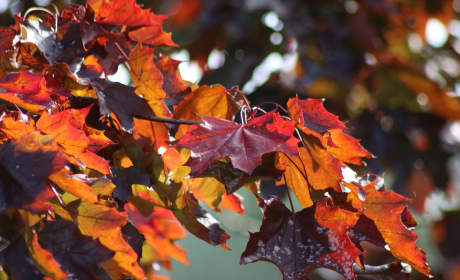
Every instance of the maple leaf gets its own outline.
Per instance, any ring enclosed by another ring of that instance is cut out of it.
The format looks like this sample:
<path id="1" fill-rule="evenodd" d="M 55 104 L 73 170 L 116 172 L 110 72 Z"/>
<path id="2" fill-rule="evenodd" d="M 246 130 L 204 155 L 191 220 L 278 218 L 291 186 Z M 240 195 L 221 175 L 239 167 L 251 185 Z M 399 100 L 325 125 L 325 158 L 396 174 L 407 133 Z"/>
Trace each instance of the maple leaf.
<path id="1" fill-rule="evenodd" d="M 347 235 L 347 231 L 353 227 L 358 220 L 358 214 L 335 207 L 327 206 L 328 197 L 319 201 L 312 206 L 304 209 L 294 214 L 276 197 L 265 199 L 258 197 L 259 206 L 264 214 L 264 218 L 259 232 L 251 233 L 246 250 L 242 254 L 240 264 L 247 264 L 261 260 L 271 262 L 278 266 L 285 280 L 292 279 L 308 279 L 308 274 L 313 270 L 320 267 L 331 269 L 341 274 L 347 279 L 354 280 L 353 264 L 355 260 L 362 252 L 356 248 Z"/>
<path id="2" fill-rule="evenodd" d="M 129 30 L 129 38 L 140 43 L 156 46 L 161 46 L 178 47 L 178 45 L 173 42 L 171 38 L 171 34 L 163 31 L 162 27 L 158 25 L 152 26 L 147 26 Z"/>
<path id="3" fill-rule="evenodd" d="M 0 27 L 0 53 L 1 53 L 8 49 L 12 47 L 13 39 L 17 32 L 13 29 L 8 27 Z"/>
<path id="4" fill-rule="evenodd" d="M 61 189 L 79 198 L 84 199 L 90 202 L 95 203 L 98 201 L 97 196 L 93 191 L 93 190 L 89 185 L 84 182 L 80 180 L 75 179 L 71 177 L 71 172 L 66 170 L 67 169 L 63 169 L 58 172 L 50 176 L 49 179 L 54 183 Z"/>
<path id="5" fill-rule="evenodd" d="M 135 0 L 116 0 L 108 1 L 104 0 L 100 1 L 96 1 L 92 0 L 87 2 L 88 5 L 92 6 L 97 15 L 96 22 L 103 24 L 107 24 L 121 26 L 129 26 L 134 27 L 143 26 L 162 25 L 164 20 L 169 17 L 166 15 L 156 15 L 150 12 L 150 9 L 142 10 L 141 5 L 137 5 Z"/>
<path id="6" fill-rule="evenodd" d="M 189 189 L 197 199 L 202 201 L 206 203 L 210 208 L 218 212 L 222 212 L 220 206 L 239 213 L 244 214 L 244 211 L 242 203 L 242 199 L 234 194 L 226 194 L 226 190 L 224 185 L 215 178 L 211 177 L 206 177 L 202 178 L 192 178 L 187 180 L 186 184 L 188 185 Z"/>
<path id="7" fill-rule="evenodd" d="M 104 205 L 91 203 L 83 200 L 78 199 L 69 202 L 65 208 L 59 204 L 53 202 L 52 205 L 58 215 L 67 220 L 77 222 L 80 230 L 82 234 L 90 236 L 94 238 L 98 238 L 102 245 L 115 252 L 115 256 L 111 259 L 102 263 L 101 264 L 107 272 L 112 278 L 121 279 L 128 275 L 137 278 L 143 278 L 144 274 L 137 262 L 137 255 L 121 234 L 121 227 L 125 225 L 127 220 L 127 213 L 118 212 L 115 208 L 111 208 Z"/>
<path id="8" fill-rule="evenodd" d="M 163 84 L 162 86 L 167 98 L 165 102 L 171 109 L 173 105 L 179 104 L 191 91 L 190 87 L 183 81 L 178 70 L 178 67 L 181 61 L 175 60 L 166 56 L 161 56 L 157 57 L 154 57 L 155 66 L 159 69 L 163 76 Z"/>
<path id="9" fill-rule="evenodd" d="M 89 236 L 82 235 L 78 229 L 78 225 L 73 222 L 64 220 L 60 220 L 48 223 L 38 234 L 38 242 L 42 248 L 52 253 L 54 258 L 60 265 L 63 271 L 69 275 L 81 279 L 97 279 L 91 272 L 89 268 L 93 265 L 110 259 L 116 254 L 100 243 L 98 239 L 94 240 Z"/>
<path id="10" fill-rule="evenodd" d="M 363 211 L 363 213 L 353 229 L 350 232 L 354 234 L 354 242 L 357 244 L 362 241 L 367 241 L 377 246 L 383 247 L 388 244 L 391 253 L 397 258 L 407 263 L 425 275 L 429 275 L 429 267 L 426 262 L 426 253 L 417 246 L 416 243 L 418 236 L 407 228 L 415 227 L 416 223 L 413 217 L 407 209 L 407 205 L 410 200 L 392 191 L 387 191 L 383 188 L 379 190 L 376 189 L 376 180 L 363 187 L 358 183 L 351 184 L 344 182 L 344 184 L 351 190 L 350 193 L 337 195 L 331 189 L 331 195 L 334 199 L 334 204 L 352 211 Z M 404 220 L 402 219 L 401 214 L 403 214 Z"/>
<path id="11" fill-rule="evenodd" d="M 327 131 L 329 135 L 324 135 L 322 140 L 323 146 L 327 148 L 328 152 L 339 160 L 357 165 L 365 165 L 360 158 L 373 158 L 373 155 L 366 150 L 359 144 L 359 140 L 352 137 L 346 134 L 340 129 L 331 129 Z M 327 145 L 329 138 L 332 139 L 334 145 Z"/>
<path id="12" fill-rule="evenodd" d="M 49 200 L 52 195 L 46 192 L 47 180 L 48 176 L 60 170 L 66 165 L 67 161 L 65 157 L 59 153 L 58 147 L 52 144 L 53 138 L 48 136 L 42 136 L 37 132 L 32 132 L 16 140 L 7 140 L 0 148 L 0 213 L 2 213 L 10 206 L 31 210 L 46 209 L 46 206 L 40 204 L 40 200 L 43 201 Z"/>
<path id="13" fill-rule="evenodd" d="M 44 274 L 55 279 L 69 279 L 68 275 L 62 271 L 60 264 L 56 261 L 51 253 L 45 249 L 40 246 L 38 239 L 38 235 L 33 229 L 29 227 L 25 227 L 23 235 L 28 247 L 29 253 L 37 268 Z"/>
<path id="14" fill-rule="evenodd" d="M 0 125 L 0 129 L 4 135 L 5 134 L 8 139 L 17 139 L 24 135 L 29 133 L 35 131 L 35 129 L 28 121 L 28 116 L 19 112 L 5 112 L 5 115 L 1 118 Z"/>
<path id="15" fill-rule="evenodd" d="M 158 181 L 155 185 L 155 191 L 164 204 L 171 203 L 169 208 L 182 225 L 191 233 L 202 240 L 214 246 L 219 245 L 225 249 L 229 250 L 226 244 L 227 240 L 231 238 L 229 234 L 220 228 L 218 221 L 213 218 L 210 214 L 201 208 L 195 198 L 186 194 L 185 189 L 182 183 L 173 183 L 169 186 Z"/>
<path id="16" fill-rule="evenodd" d="M 145 239 L 144 235 L 139 232 L 138 229 L 133 226 L 132 223 L 127 223 L 122 229 L 122 233 L 127 239 L 128 244 L 131 246 L 138 256 L 138 262 L 142 257 L 142 250 L 143 244 L 146 239 Z"/>
<path id="17" fill-rule="evenodd" d="M 130 203 L 125 206 L 128 213 L 128 218 L 132 223 L 146 239 L 147 243 L 153 247 L 157 251 L 159 260 L 166 261 L 172 258 L 184 264 L 188 265 L 189 263 L 186 257 L 186 251 L 173 241 L 185 237 L 186 233 L 170 210 L 164 209 L 156 206 L 153 213 L 147 217 L 145 217 Z"/>
<path id="18" fill-rule="evenodd" d="M 286 166 L 283 179 L 279 182 L 277 182 L 277 185 L 285 184 L 295 193 L 303 208 L 313 205 L 310 195 L 311 189 L 326 189 L 331 187 L 338 192 L 340 192 L 341 188 L 339 184 L 342 178 L 340 166 L 336 160 L 334 160 L 332 156 L 325 155 L 326 159 L 321 161 L 322 165 L 318 164 L 312 154 L 313 150 L 303 147 L 299 148 L 300 155 L 291 157 L 285 155 L 281 153 L 278 154 L 279 158 Z M 329 158 L 331 161 L 327 162 Z"/>
<path id="19" fill-rule="evenodd" d="M 156 122 L 145 120 L 134 118 L 134 132 L 137 132 L 141 136 L 148 141 L 151 146 L 153 144 L 156 151 L 162 147 L 166 147 L 170 145 L 166 142 L 169 142 L 169 131 L 165 123 Z"/>
<path id="20" fill-rule="evenodd" d="M 35 44 L 43 54 L 48 61 L 50 66 L 54 66 L 57 62 L 61 62 L 61 55 L 72 52 L 72 57 L 83 57 L 85 51 L 83 46 L 79 23 L 72 21 L 68 21 L 63 24 L 59 25 L 57 30 L 55 31 L 50 28 L 41 21 L 39 20 L 23 20 L 21 23 L 21 28 L 26 30 L 25 35 L 21 40 L 21 42 L 25 43 L 29 42 Z"/>
<path id="21" fill-rule="evenodd" d="M 248 185 L 260 180 L 269 179 L 281 180 L 282 176 L 285 171 L 285 166 L 276 155 L 276 152 L 263 154 L 261 165 L 257 166 L 251 175 L 236 168 L 234 168 L 232 162 L 226 158 L 216 161 L 207 168 L 200 176 L 213 176 L 222 182 L 225 186 L 227 194 L 232 194 L 244 185 Z"/>
<path id="22" fill-rule="evenodd" d="M 297 97 L 289 99 L 287 105 L 288 109 L 291 119 L 295 121 L 300 127 L 303 130 L 308 134 L 312 134 L 318 137 L 322 137 L 328 130 L 333 129 L 347 129 L 343 122 L 339 121 L 337 116 L 334 115 L 325 110 L 323 106 L 323 100 L 316 99 L 312 99 L 300 100 Z"/>
<path id="23" fill-rule="evenodd" d="M 206 124 L 198 125 L 192 125 L 184 136 L 175 146 L 185 147 L 191 150 L 191 156 L 186 164 L 192 168 L 191 175 L 195 176 L 201 173 L 207 168 L 216 160 L 226 157 L 230 158 L 234 167 L 251 174 L 257 166 L 261 164 L 261 156 L 266 153 L 277 151 L 290 155 L 298 155 L 298 151 L 297 144 L 299 140 L 293 137 L 294 127 L 294 123 L 283 120 L 277 113 L 271 112 L 258 118 L 252 119 L 245 125 L 240 125 L 234 122 L 212 117 L 200 117 Z"/>
<path id="24" fill-rule="evenodd" d="M 54 136 L 57 143 L 63 147 L 65 153 L 69 155 L 74 156 L 85 166 L 98 171 L 104 174 L 111 174 L 108 164 L 108 161 L 92 153 L 113 143 L 111 140 L 104 136 L 103 132 L 89 127 L 85 125 L 85 119 L 88 114 L 91 107 L 87 107 L 79 110 L 70 109 L 53 115 L 49 115 L 44 112 L 36 124 L 37 129 L 47 134 Z M 71 158 L 72 163 L 78 164 L 79 163 Z M 88 131 L 88 136 L 84 133 Z"/>
<path id="25" fill-rule="evenodd" d="M 138 44 L 133 50 L 130 55 L 130 59 L 129 63 L 131 68 L 130 74 L 137 93 L 147 100 L 160 100 L 166 97 L 166 93 L 164 92 L 162 87 L 163 83 L 163 76 L 159 69 L 158 70 L 153 62 L 154 54 L 154 49 L 150 48 L 142 47 L 142 44 Z"/>
<path id="26" fill-rule="evenodd" d="M 134 184 L 138 184 L 148 186 L 150 185 L 150 176 L 146 173 L 138 169 L 133 167 L 125 168 L 118 170 L 118 168 L 113 167 L 115 177 L 112 182 L 117 186 L 113 192 L 113 195 L 123 201 L 127 200 L 133 193 L 131 187 Z"/>
<path id="27" fill-rule="evenodd" d="M 117 82 L 108 82 L 104 90 L 96 89 L 97 95 L 99 100 L 100 112 L 102 114 L 110 114 L 115 113 L 120 121 L 122 129 L 130 133 L 133 131 L 133 121 L 134 123 L 133 115 L 139 115 L 147 118 L 155 116 L 154 113 L 146 100 L 136 95 L 133 87 L 126 86 Z"/>
<path id="28" fill-rule="evenodd" d="M 181 101 L 174 111 L 174 117 L 180 119 L 196 121 L 201 121 L 199 116 L 208 116 L 223 119 L 231 120 L 234 114 L 236 114 L 242 104 L 241 96 L 239 95 L 232 96 L 222 85 L 214 85 L 212 86 L 202 86 L 193 91 L 191 94 L 186 95 L 184 100 Z M 176 138 L 180 138 L 185 134 L 188 127 L 187 125 L 181 125 L 178 132 L 176 134 Z"/>
<path id="29" fill-rule="evenodd" d="M 26 109 L 39 114 L 43 111 L 44 108 L 50 108 L 54 107 L 51 97 L 52 95 L 66 93 L 66 89 L 55 83 L 52 78 L 47 78 L 43 75 L 24 71 L 17 73 L 9 73 L 0 78 L 0 98 L 16 104 Z M 51 87 L 49 87 L 49 83 L 53 83 Z"/>

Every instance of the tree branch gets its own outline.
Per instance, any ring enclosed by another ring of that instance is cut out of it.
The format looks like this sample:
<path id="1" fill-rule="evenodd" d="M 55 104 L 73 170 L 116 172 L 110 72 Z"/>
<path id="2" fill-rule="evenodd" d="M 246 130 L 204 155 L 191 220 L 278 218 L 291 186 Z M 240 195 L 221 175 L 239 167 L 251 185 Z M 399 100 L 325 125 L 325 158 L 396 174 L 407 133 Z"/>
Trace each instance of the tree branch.
<path id="1" fill-rule="evenodd" d="M 165 123 L 180 124 L 184 124 L 188 125 L 199 124 L 197 125 L 203 124 L 203 122 L 186 120 L 177 119 L 171 118 L 172 119 L 167 118 L 153 117 L 145 117 L 137 115 L 133 115 L 133 117 L 140 119 L 152 121 Z"/>

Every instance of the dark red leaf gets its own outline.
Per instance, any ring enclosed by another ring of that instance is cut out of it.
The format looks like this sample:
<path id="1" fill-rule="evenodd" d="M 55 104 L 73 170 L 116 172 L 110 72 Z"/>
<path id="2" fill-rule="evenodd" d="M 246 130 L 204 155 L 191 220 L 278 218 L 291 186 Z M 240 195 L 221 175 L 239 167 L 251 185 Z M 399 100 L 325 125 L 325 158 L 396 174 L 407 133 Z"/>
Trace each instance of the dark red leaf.
<path id="1" fill-rule="evenodd" d="M 205 124 L 190 126 L 186 134 L 175 146 L 185 147 L 191 150 L 191 156 L 186 164 L 192 168 L 191 176 L 195 176 L 201 173 L 207 168 L 216 160 L 226 157 L 230 158 L 234 167 L 251 174 L 256 167 L 260 165 L 262 161 L 261 157 L 263 154 L 276 151 L 291 155 L 299 155 L 297 144 L 299 140 L 293 137 L 294 127 L 294 123 L 284 120 L 277 113 L 269 112 L 261 117 L 253 119 L 246 124 L 242 125 L 229 121 L 212 117 L 201 117 Z"/>
<path id="2" fill-rule="evenodd" d="M 184 82 L 178 73 L 178 65 L 181 62 L 170 58 L 166 56 L 161 56 L 159 57 L 154 57 L 155 66 L 159 69 L 163 76 L 163 89 L 166 93 L 166 98 L 165 102 L 171 110 L 173 105 L 177 105 L 184 99 L 187 94 L 191 93 L 190 87 L 186 84 Z"/>
<path id="3" fill-rule="evenodd" d="M 140 97 L 135 94 L 135 88 L 127 86 L 117 82 L 108 82 L 104 90 L 98 89 L 96 90 L 99 101 L 100 111 L 101 114 L 110 114 L 115 113 L 120 121 L 123 129 L 131 133 L 133 129 L 133 121 L 134 123 L 133 115 L 139 115 L 145 117 L 151 117 L 155 116 L 151 108 L 146 100 Z"/>
<path id="4" fill-rule="evenodd" d="M 131 188 L 132 184 L 138 184 L 148 186 L 150 185 L 150 176 L 144 172 L 134 167 L 124 168 L 120 170 L 117 168 L 113 167 L 112 171 L 115 177 L 112 182 L 117 186 L 113 192 L 113 195 L 121 200 L 126 201 L 129 197 L 133 195 L 133 192 Z"/>
<path id="5" fill-rule="evenodd" d="M 12 47 L 13 39 L 16 34 L 16 32 L 14 29 L 7 27 L 0 27 L 0 53 Z"/>
<path id="6" fill-rule="evenodd" d="M 358 214 L 334 207 L 327 206 L 327 198 L 317 202 L 312 206 L 304 209 L 294 214 L 276 197 L 265 200 L 258 197 L 260 209 L 265 213 L 260 232 L 251 234 L 247 247 L 241 257 L 240 264 L 247 264 L 261 260 L 271 262 L 278 266 L 285 280 L 291 279 L 295 280 L 308 279 L 308 274 L 316 268 L 323 267 L 334 270 L 341 274 L 347 279 L 354 280 L 353 265 L 354 261 L 362 252 L 355 247 L 348 236 L 347 231 L 354 226 L 358 219 Z"/>
<path id="7" fill-rule="evenodd" d="M 98 279 L 90 272 L 90 267 L 95 264 L 106 261 L 112 258 L 116 254 L 100 243 L 98 239 L 94 240 L 92 237 L 81 234 L 76 223 L 64 220 L 50 222 L 50 223 L 38 233 L 38 241 L 42 247 L 53 254 L 55 260 L 61 265 L 61 269 L 70 276 L 80 279 Z"/>
<path id="8" fill-rule="evenodd" d="M 138 260 L 143 257 L 142 256 L 142 247 L 143 243 L 145 240 L 144 235 L 139 232 L 137 228 L 132 225 L 131 223 L 127 223 L 126 225 L 122 227 L 121 232 L 122 230 L 123 235 L 127 237 L 127 241 L 130 246 L 131 246 L 138 256 Z"/>

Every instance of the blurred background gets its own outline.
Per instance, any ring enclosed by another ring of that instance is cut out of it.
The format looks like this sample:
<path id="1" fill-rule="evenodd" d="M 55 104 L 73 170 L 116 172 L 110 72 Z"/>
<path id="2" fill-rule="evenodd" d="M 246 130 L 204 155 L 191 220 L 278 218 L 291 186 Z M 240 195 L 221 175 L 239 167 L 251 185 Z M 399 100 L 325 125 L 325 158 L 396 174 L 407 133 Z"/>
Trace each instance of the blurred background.
<path id="1" fill-rule="evenodd" d="M 420 237 L 417 244 L 427 252 L 434 279 L 460 280 L 460 156 L 460 0 L 176 0 L 137 0 L 145 8 L 151 8 L 154 13 L 172 15 L 163 27 L 180 47 L 158 49 L 157 53 L 166 54 L 184 62 L 180 66 L 181 76 L 192 83 L 205 84 L 221 84 L 228 88 L 238 84 L 254 105 L 269 101 L 285 105 L 288 98 L 297 95 L 301 98 L 325 98 L 325 108 L 346 121 L 352 135 L 361 140 L 361 144 L 377 158 L 365 160 L 367 167 L 350 166 L 360 175 L 370 172 L 384 177 L 386 187 L 414 200 L 410 206 L 420 224 L 415 231 Z M 253 196 L 241 189 L 240 195 L 245 196 L 246 217 L 227 212 L 215 214 L 234 239 L 229 241 L 230 252 L 209 246 L 191 235 L 179 243 L 189 251 L 190 268 L 176 262 L 173 272 L 165 272 L 175 280 L 190 279 L 282 279 L 275 265 L 261 262 L 239 267 L 239 259 L 248 239 L 247 231 L 258 231 L 262 216 Z M 85 1 L 63 0 L 0 0 L 0 25 L 5 26 L 13 23 L 13 15 L 34 6 L 45 7 L 53 3 L 59 8 L 69 3 L 85 4 Z M 377 265 L 395 260 L 386 250 L 368 245 L 365 249 L 368 264 Z M 283 196 L 284 187 L 275 186 L 270 182 L 262 182 L 262 195 L 273 194 Z M 310 279 L 341 279 L 339 275 L 320 268 Z M 111 79 L 130 84 L 129 76 L 123 65 Z M 410 279 L 428 279 L 414 271 Z M 271 110 L 270 104 L 263 109 Z"/>

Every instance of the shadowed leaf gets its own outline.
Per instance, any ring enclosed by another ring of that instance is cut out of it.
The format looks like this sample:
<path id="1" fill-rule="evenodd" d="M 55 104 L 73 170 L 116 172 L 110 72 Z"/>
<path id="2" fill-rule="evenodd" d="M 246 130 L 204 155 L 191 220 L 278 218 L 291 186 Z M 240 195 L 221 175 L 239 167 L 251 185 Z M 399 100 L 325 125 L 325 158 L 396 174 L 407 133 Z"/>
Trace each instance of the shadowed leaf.
<path id="1" fill-rule="evenodd" d="M 313 270 L 320 267 L 331 269 L 341 274 L 348 280 L 354 280 L 353 265 L 355 258 L 363 252 L 356 248 L 347 235 L 347 231 L 354 226 L 359 217 L 354 213 L 334 207 L 327 206 L 327 198 L 317 202 L 312 206 L 293 214 L 276 196 L 266 200 L 258 198 L 260 207 L 264 214 L 264 218 L 259 232 L 251 233 L 247 247 L 241 257 L 240 264 L 247 264 L 261 260 L 271 262 L 278 266 L 285 280 L 291 279 L 295 280 L 302 279 L 308 279 L 308 274 Z"/>
<path id="2" fill-rule="evenodd" d="M 38 241 L 42 248 L 52 253 L 55 259 L 61 266 L 62 270 L 69 275 L 77 278 L 92 279 L 97 279 L 89 270 L 90 266 L 110 259 L 114 256 L 114 252 L 108 249 L 99 242 L 99 240 L 94 240 L 89 236 L 82 235 L 78 229 L 78 226 L 73 222 L 62 220 L 51 222 L 38 233 Z"/>
<path id="3" fill-rule="evenodd" d="M 67 162 L 66 158 L 60 153 L 58 147 L 51 144 L 53 138 L 48 136 L 43 136 L 36 132 L 32 132 L 16 140 L 12 140 L 7 141 L 0 147 L 0 214 L 10 206 L 31 210 L 46 209 L 45 205 L 39 203 L 50 199 L 52 195 L 45 193 L 47 184 L 46 180 L 51 174 L 55 173 L 64 167 Z"/>

